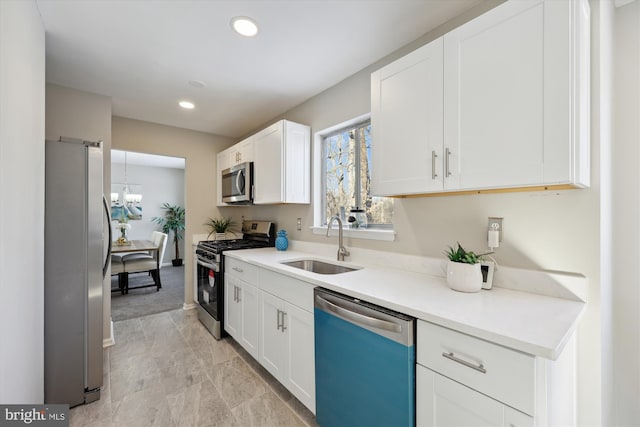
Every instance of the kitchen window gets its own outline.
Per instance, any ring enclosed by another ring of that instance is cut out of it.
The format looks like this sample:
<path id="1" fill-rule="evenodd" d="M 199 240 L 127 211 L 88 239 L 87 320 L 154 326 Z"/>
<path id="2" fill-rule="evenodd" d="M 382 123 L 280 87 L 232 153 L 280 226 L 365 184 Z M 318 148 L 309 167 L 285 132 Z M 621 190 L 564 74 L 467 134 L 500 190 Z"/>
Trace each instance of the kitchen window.
<path id="1" fill-rule="evenodd" d="M 372 196 L 370 188 L 370 175 L 372 140 L 370 116 L 366 115 L 322 131 L 315 135 L 314 157 L 316 161 L 315 170 L 320 172 L 315 174 L 315 223 L 318 234 L 326 232 L 327 220 L 336 215 L 342 219 L 344 228 L 354 237 L 393 240 L 393 198 Z M 366 227 L 362 227 L 363 218 L 366 218 Z"/>

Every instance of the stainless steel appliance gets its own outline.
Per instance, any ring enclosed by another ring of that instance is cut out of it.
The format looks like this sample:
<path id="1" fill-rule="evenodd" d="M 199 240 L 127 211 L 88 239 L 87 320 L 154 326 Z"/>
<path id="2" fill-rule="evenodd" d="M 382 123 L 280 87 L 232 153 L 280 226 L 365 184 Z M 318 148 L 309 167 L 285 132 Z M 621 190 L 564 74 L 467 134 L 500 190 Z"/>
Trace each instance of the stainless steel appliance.
<path id="1" fill-rule="evenodd" d="M 268 221 L 244 221 L 242 227 L 243 239 L 212 241 L 200 241 L 196 247 L 197 269 L 196 273 L 198 301 L 197 311 L 199 319 L 216 339 L 221 339 L 224 335 L 224 252 L 231 250 L 271 247 L 275 246 L 275 225 Z"/>
<path id="2" fill-rule="evenodd" d="M 252 202 L 253 184 L 253 162 L 244 162 L 222 171 L 221 176 L 222 201 L 226 203 L 243 204 L 249 204 Z"/>
<path id="3" fill-rule="evenodd" d="M 103 279 L 107 271 L 110 260 L 110 236 L 104 236 L 105 224 L 110 225 L 108 206 L 103 195 L 103 160 L 101 143 L 62 138 L 57 141 L 49 140 L 45 141 L 45 245 L 44 286 L 45 290 L 44 321 L 44 403 L 78 405 L 99 399 L 103 376 Z M 105 251 L 105 238 L 109 242 Z"/>
<path id="4" fill-rule="evenodd" d="M 336 427 L 345 426 L 415 426 L 415 318 L 328 290 L 316 288 L 314 292 L 314 319 L 316 375 L 316 418 L 319 425 Z"/>

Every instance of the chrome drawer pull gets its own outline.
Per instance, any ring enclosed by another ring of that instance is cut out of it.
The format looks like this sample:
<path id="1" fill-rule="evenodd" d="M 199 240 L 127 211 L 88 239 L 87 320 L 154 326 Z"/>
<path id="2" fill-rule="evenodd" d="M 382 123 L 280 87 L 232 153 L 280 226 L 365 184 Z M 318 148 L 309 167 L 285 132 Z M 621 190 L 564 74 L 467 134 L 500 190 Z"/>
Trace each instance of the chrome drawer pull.
<path id="1" fill-rule="evenodd" d="M 242 273 L 243 271 L 243 269 L 237 267 L 233 267 L 232 269 L 237 272 Z"/>
<path id="2" fill-rule="evenodd" d="M 472 363 L 466 361 L 455 356 L 453 352 L 449 352 L 449 353 L 444 352 L 443 351 L 442 356 L 449 359 L 453 361 L 461 364 L 467 367 L 471 368 L 484 374 L 487 372 L 483 365 L 483 364 L 476 365 Z"/>
<path id="3" fill-rule="evenodd" d="M 284 333 L 287 328 L 286 329 L 285 321 L 285 317 L 287 313 L 283 311 L 282 312 L 282 318 L 281 331 Z"/>
<path id="4" fill-rule="evenodd" d="M 447 177 L 451 176 L 450 167 L 450 160 L 451 152 L 449 148 L 446 148 L 445 151 L 445 177 Z"/>
<path id="5" fill-rule="evenodd" d="M 438 175 L 437 176 L 436 169 L 436 158 L 438 157 L 435 151 L 436 150 L 432 150 L 432 179 L 436 179 Z"/>

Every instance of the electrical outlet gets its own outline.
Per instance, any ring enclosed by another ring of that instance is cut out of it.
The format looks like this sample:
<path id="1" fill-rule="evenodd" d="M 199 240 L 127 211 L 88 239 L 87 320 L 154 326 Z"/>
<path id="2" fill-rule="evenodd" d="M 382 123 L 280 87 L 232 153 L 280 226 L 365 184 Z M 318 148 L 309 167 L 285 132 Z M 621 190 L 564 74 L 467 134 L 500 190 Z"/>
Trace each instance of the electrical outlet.
<path id="1" fill-rule="evenodd" d="M 503 242 L 503 235 L 504 231 L 503 226 L 503 218 L 499 217 L 489 217 L 488 220 L 488 225 L 487 229 L 492 231 L 492 225 L 494 224 L 498 224 L 499 238 L 499 242 Z"/>
<path id="2" fill-rule="evenodd" d="M 297 229 L 298 231 L 302 230 L 302 218 L 297 218 Z"/>

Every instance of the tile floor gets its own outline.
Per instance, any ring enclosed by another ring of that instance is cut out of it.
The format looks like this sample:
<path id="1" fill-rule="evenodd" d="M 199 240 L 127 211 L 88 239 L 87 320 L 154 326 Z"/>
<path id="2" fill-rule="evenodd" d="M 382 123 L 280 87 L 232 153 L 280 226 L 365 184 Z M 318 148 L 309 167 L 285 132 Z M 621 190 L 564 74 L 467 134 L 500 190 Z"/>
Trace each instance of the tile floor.
<path id="1" fill-rule="evenodd" d="M 113 323 L 116 345 L 104 350 L 104 387 L 100 401 L 74 408 L 70 412 L 70 426 L 112 426 L 116 427 L 173 426 L 317 426 L 312 413 L 298 401 L 232 339 L 215 340 L 198 321 L 195 310 L 185 311 L 181 309 Z"/>

